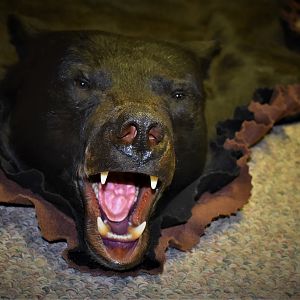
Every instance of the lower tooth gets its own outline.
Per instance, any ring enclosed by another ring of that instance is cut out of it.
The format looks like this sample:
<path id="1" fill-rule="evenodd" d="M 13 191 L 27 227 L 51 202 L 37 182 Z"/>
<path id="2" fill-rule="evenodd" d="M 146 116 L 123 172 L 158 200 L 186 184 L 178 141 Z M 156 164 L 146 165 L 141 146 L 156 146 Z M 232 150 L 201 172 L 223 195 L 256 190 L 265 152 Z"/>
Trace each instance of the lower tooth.
<path id="1" fill-rule="evenodd" d="M 146 221 L 136 227 L 131 227 L 131 224 L 129 224 L 128 233 L 123 235 L 116 234 L 112 232 L 108 224 L 107 225 L 107 220 L 103 221 L 101 217 L 98 217 L 97 220 L 98 231 L 102 237 L 110 238 L 110 239 L 122 241 L 134 241 L 138 239 L 143 233 L 145 229 L 146 225 Z"/>
<path id="2" fill-rule="evenodd" d="M 103 236 L 106 237 L 109 232 L 110 234 L 110 229 L 108 225 L 104 223 L 101 217 L 98 217 L 97 219 L 97 223 L 98 231 L 102 237 Z"/>
<path id="3" fill-rule="evenodd" d="M 130 234 L 122 235 L 115 234 L 111 232 L 110 231 L 107 235 L 107 237 L 113 239 L 117 240 L 130 241 L 132 240 L 132 238 Z"/>
<path id="4" fill-rule="evenodd" d="M 146 225 L 146 221 L 143 222 L 143 223 L 136 227 L 131 227 L 129 230 L 129 232 L 134 240 L 138 239 L 143 233 L 145 229 Z"/>

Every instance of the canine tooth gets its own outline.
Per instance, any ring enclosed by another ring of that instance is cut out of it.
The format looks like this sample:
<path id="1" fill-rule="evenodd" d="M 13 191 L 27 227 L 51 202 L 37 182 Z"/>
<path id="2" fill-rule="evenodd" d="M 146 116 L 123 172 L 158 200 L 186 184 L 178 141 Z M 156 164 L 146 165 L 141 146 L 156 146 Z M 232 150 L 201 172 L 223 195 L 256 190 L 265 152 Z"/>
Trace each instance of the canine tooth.
<path id="1" fill-rule="evenodd" d="M 143 223 L 136 227 L 132 227 L 128 230 L 131 236 L 131 239 L 134 240 L 138 239 L 141 236 L 145 229 L 146 225 L 146 221 L 143 222 Z"/>
<path id="2" fill-rule="evenodd" d="M 108 171 L 104 172 L 101 172 L 101 184 L 103 184 L 104 185 L 108 176 L 109 171 L 108 173 Z"/>
<path id="3" fill-rule="evenodd" d="M 151 186 L 152 189 L 154 190 L 156 188 L 158 180 L 158 177 L 154 176 L 150 176 Z"/>
<path id="4" fill-rule="evenodd" d="M 98 231 L 102 237 L 103 236 L 106 237 L 110 231 L 110 230 L 109 226 L 104 223 L 101 217 L 98 217 L 97 220 Z"/>

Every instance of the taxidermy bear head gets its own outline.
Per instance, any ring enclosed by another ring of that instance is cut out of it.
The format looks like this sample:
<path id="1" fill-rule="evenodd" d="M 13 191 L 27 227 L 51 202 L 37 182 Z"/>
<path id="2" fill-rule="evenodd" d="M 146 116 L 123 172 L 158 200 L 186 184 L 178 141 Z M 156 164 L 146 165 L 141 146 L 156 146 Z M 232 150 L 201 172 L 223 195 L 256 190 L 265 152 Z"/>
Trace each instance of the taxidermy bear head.
<path id="1" fill-rule="evenodd" d="M 203 82 L 211 55 L 216 45 L 211 42 L 189 42 L 181 45 L 127 37 L 96 31 L 70 31 L 29 33 L 18 19 L 10 18 L 9 25 L 11 38 L 19 56 L 19 62 L 8 75 L 9 83 L 5 88 L 8 100 L 6 104 L 7 114 L 6 130 L 11 158 L 20 170 L 35 169 L 43 173 L 45 189 L 60 196 L 64 200 L 52 202 L 55 206 L 75 220 L 81 248 L 96 263 L 113 270 L 127 270 L 141 263 L 144 255 L 153 241 L 151 222 L 153 216 L 159 214 L 175 195 L 201 175 L 206 158 L 206 128 L 204 116 L 204 97 Z"/>

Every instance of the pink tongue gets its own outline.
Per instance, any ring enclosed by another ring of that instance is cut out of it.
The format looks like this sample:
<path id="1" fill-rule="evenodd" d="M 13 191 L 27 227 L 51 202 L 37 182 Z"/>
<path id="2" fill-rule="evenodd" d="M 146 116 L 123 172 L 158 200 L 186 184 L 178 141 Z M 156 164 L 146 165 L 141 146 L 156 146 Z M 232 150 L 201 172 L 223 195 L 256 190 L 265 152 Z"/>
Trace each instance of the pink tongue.
<path id="1" fill-rule="evenodd" d="M 123 221 L 127 217 L 135 199 L 135 194 L 136 188 L 134 185 L 113 183 L 108 182 L 106 185 L 99 186 L 99 203 L 101 207 L 110 221 L 117 222 Z"/>

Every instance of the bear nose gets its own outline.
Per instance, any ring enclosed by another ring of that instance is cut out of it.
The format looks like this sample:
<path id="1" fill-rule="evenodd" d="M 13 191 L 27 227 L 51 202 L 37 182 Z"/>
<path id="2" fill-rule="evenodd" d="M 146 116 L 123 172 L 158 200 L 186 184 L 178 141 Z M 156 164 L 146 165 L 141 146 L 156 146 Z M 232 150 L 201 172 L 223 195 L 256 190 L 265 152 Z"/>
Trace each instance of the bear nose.
<path id="1" fill-rule="evenodd" d="M 123 142 L 125 144 L 132 144 L 134 140 L 137 135 L 137 126 L 134 124 L 130 124 L 123 126 L 123 128 L 121 130 L 120 138 Z"/>
<path id="2" fill-rule="evenodd" d="M 120 129 L 120 133 L 118 136 L 121 144 L 127 145 L 131 145 L 135 143 L 147 144 L 151 148 L 157 145 L 162 141 L 164 136 L 163 129 L 161 125 L 155 122 L 146 122 L 130 121 L 123 124 Z"/>

